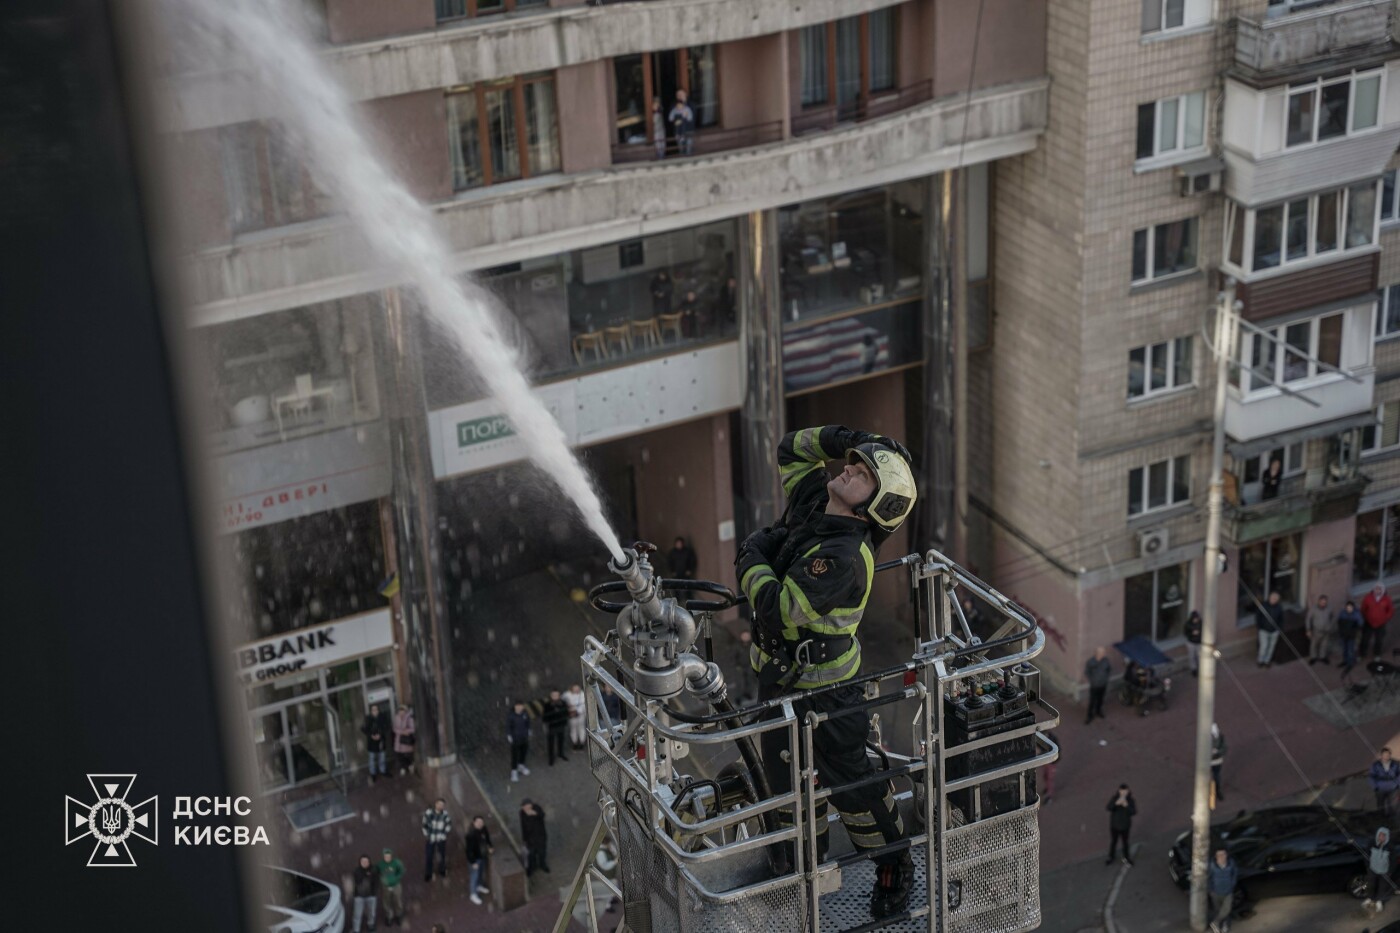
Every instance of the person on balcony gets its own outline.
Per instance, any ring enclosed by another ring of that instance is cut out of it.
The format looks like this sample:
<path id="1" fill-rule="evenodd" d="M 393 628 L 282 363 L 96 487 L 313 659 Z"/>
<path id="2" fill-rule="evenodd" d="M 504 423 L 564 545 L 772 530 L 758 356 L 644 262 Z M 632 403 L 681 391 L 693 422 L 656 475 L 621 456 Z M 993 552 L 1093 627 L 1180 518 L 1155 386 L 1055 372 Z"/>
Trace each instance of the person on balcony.
<path id="1" fill-rule="evenodd" d="M 1264 502 L 1278 497 L 1282 476 L 1282 461 L 1278 458 L 1272 458 L 1267 469 L 1261 478 L 1261 498 Z"/>

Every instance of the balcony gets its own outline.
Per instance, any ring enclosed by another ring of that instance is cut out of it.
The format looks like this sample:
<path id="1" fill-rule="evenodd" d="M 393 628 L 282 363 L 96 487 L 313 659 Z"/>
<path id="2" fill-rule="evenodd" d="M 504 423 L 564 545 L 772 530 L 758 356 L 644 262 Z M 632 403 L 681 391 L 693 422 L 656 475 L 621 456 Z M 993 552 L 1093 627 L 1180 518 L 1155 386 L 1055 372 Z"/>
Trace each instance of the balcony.
<path id="1" fill-rule="evenodd" d="M 1248 504 L 1228 502 L 1225 509 L 1225 533 L 1236 547 L 1298 531 L 1316 524 L 1355 515 L 1362 493 L 1371 479 L 1358 471 L 1352 470 L 1349 476 L 1334 477 L 1331 471 L 1316 471 L 1322 475 L 1315 477 L 1311 474 L 1285 480 L 1277 498 Z"/>
<path id="2" fill-rule="evenodd" d="M 964 95 L 950 95 L 899 113 L 824 133 L 713 155 L 635 164 L 570 175 L 552 175 L 475 190 L 434 206 L 435 218 L 463 268 L 483 268 L 589 245 L 670 230 L 858 188 L 924 176 L 956 166 L 1008 157 L 1033 150 L 1048 121 L 1048 79 L 1040 78 Z M 189 256 L 185 266 L 194 312 L 192 323 L 203 324 L 352 295 L 393 284 L 392 273 L 379 266 L 347 220 L 336 217 L 263 232 Z"/>
<path id="3" fill-rule="evenodd" d="M 1390 23 L 1393 0 L 1352 0 L 1327 4 L 1297 12 L 1260 18 L 1242 17 L 1236 20 L 1235 65 L 1245 76 L 1285 75 L 1319 60 L 1363 53 L 1371 46 L 1382 52 L 1391 44 Z"/>
<path id="4" fill-rule="evenodd" d="M 880 94 L 838 105 L 834 104 L 806 108 L 792 115 L 791 120 L 792 135 L 799 136 L 810 132 L 831 130 L 841 123 L 856 123 L 898 112 L 929 101 L 932 97 L 932 80 L 925 80 L 890 93 Z"/>
<path id="5" fill-rule="evenodd" d="M 711 128 L 698 130 L 694 135 L 691 154 L 682 154 L 677 151 L 676 141 L 672 138 L 663 143 L 666 161 L 681 158 L 696 158 L 732 150 L 751 148 L 780 141 L 783 136 L 782 121 L 772 121 L 766 123 L 734 128 Z M 611 151 L 611 163 L 616 165 L 659 160 L 656 145 L 651 142 L 613 144 Z"/>
<path id="6" fill-rule="evenodd" d="M 1242 317 L 1247 321 L 1258 322 L 1294 312 L 1350 299 L 1372 296 L 1378 287 L 1378 272 L 1380 253 L 1373 251 L 1294 272 L 1276 275 L 1251 282 L 1242 282 L 1237 285 L 1237 299 L 1243 303 Z"/>

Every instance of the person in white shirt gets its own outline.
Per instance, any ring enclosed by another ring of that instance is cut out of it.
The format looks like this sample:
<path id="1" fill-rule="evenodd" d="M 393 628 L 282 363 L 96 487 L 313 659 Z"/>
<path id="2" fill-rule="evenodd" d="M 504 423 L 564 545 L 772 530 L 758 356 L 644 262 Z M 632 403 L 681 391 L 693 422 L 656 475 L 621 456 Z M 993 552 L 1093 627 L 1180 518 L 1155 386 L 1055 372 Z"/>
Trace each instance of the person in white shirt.
<path id="1" fill-rule="evenodd" d="M 586 698 L 579 684 L 573 684 L 563 697 L 569 712 L 569 730 L 570 740 L 574 749 L 579 750 L 584 748 L 586 743 Z"/>

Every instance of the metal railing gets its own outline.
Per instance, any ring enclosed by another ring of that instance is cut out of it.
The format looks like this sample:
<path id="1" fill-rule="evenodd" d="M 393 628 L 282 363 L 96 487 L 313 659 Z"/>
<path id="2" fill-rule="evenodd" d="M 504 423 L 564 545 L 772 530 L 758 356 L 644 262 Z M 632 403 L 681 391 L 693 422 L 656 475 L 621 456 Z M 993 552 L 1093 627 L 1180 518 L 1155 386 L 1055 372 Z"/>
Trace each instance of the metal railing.
<path id="1" fill-rule="evenodd" d="M 800 112 L 792 115 L 791 130 L 793 137 L 811 132 L 829 130 L 841 123 L 857 123 L 898 112 L 928 101 L 932 99 L 932 80 L 928 79 L 890 92 L 881 92 L 843 104 L 830 104 L 805 108 Z"/>
<path id="2" fill-rule="evenodd" d="M 689 152 L 680 152 L 680 145 L 675 138 L 669 136 L 664 147 L 664 160 L 702 156 L 732 150 L 748 148 L 782 141 L 782 121 L 770 121 L 747 126 L 732 128 L 709 128 L 698 130 L 692 137 L 693 142 Z M 655 144 L 650 141 L 633 143 L 614 144 L 612 148 L 612 165 L 648 161 L 659 161 Z"/>

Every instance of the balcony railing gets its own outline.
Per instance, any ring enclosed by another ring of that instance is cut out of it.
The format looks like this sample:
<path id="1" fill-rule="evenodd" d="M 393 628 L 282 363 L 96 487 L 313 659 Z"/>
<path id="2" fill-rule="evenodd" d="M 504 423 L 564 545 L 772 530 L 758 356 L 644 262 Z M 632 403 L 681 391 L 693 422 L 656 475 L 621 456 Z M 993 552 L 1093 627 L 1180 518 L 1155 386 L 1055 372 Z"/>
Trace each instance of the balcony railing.
<path id="1" fill-rule="evenodd" d="M 925 80 L 891 92 L 856 100 L 843 105 L 832 104 L 806 108 L 792 116 L 792 136 L 799 136 L 809 132 L 829 130 L 841 123 L 858 123 L 907 109 L 932 99 L 932 80 Z"/>
<path id="2" fill-rule="evenodd" d="M 1312 525 L 1354 515 L 1362 493 L 1371 480 L 1365 474 L 1354 469 L 1339 476 L 1327 473 L 1314 485 L 1309 485 L 1310 477 L 1297 477 L 1286 480 L 1276 498 L 1248 504 L 1227 503 L 1225 512 L 1227 536 L 1238 546 L 1301 530 Z"/>
<path id="3" fill-rule="evenodd" d="M 1388 43 L 1390 36 L 1390 19 L 1393 0 L 1353 0 L 1322 5 L 1297 12 L 1258 19 L 1240 17 L 1236 24 L 1235 59 L 1237 66 L 1258 73 L 1282 71 L 1353 49 Z"/>
<path id="4" fill-rule="evenodd" d="M 700 130 L 695 133 L 690 152 L 681 153 L 676 139 L 668 137 L 664 149 L 664 159 L 709 155 L 730 150 L 749 148 L 782 141 L 782 121 L 772 121 L 738 128 L 713 128 Z M 658 160 L 657 147 L 652 141 L 634 143 L 614 144 L 612 148 L 612 165 Z"/>

